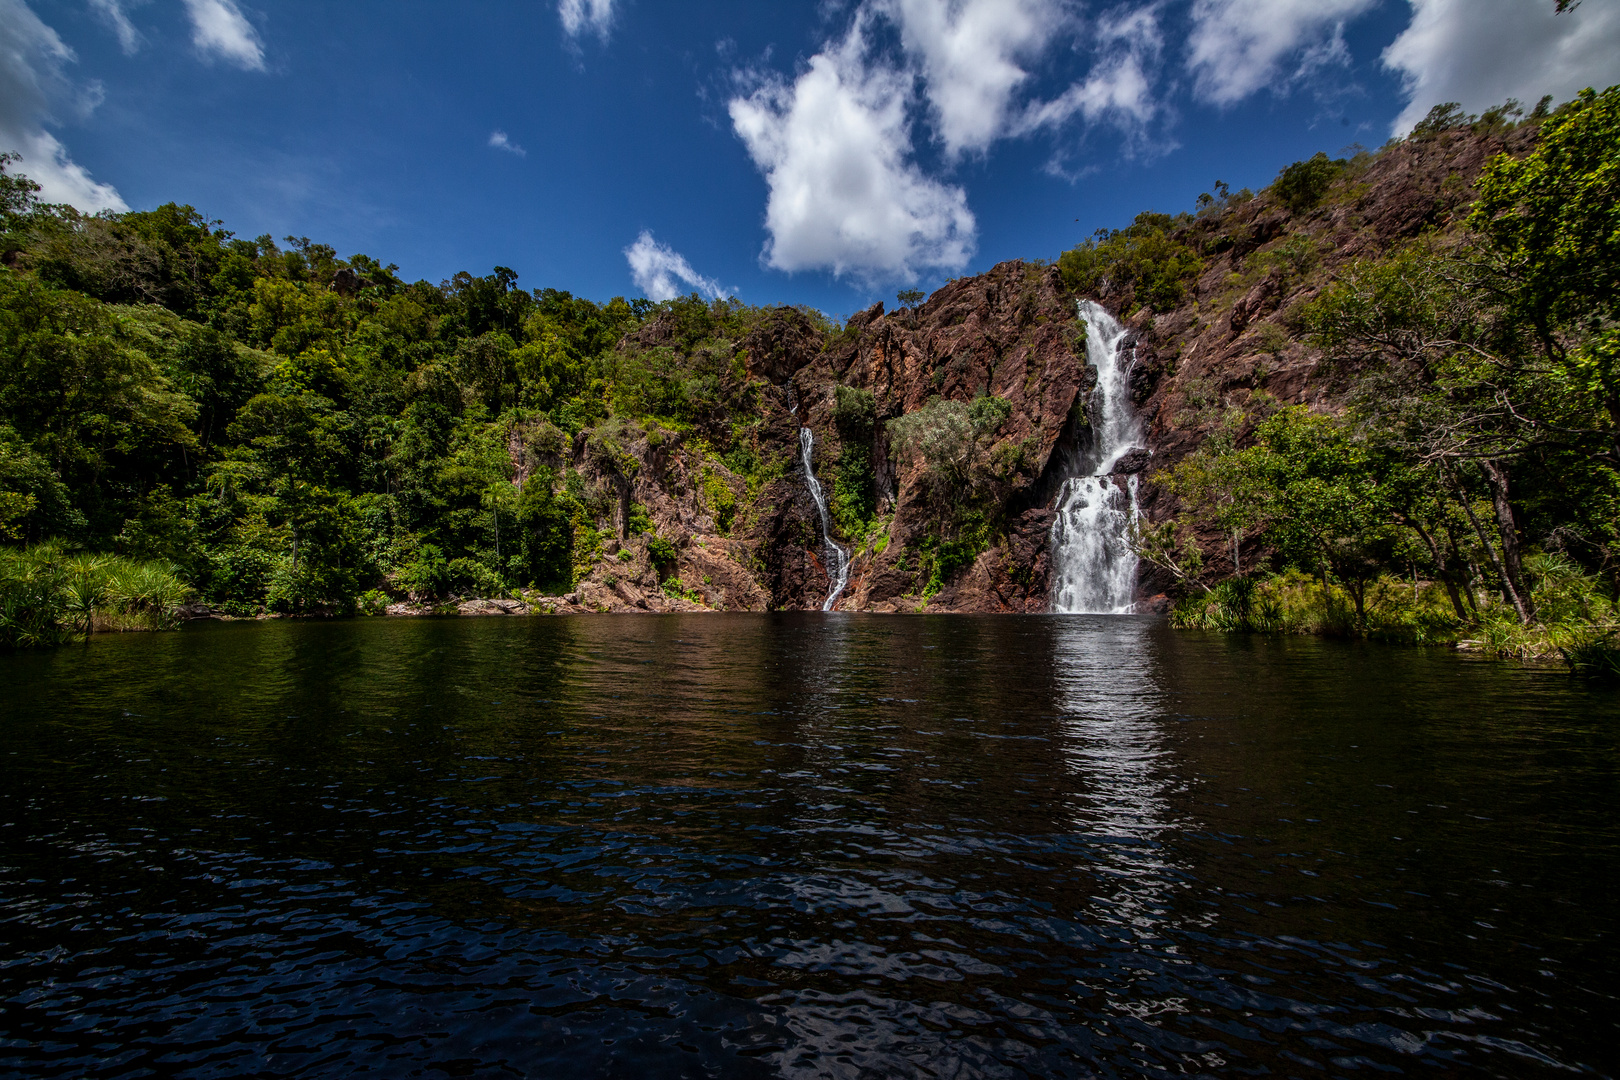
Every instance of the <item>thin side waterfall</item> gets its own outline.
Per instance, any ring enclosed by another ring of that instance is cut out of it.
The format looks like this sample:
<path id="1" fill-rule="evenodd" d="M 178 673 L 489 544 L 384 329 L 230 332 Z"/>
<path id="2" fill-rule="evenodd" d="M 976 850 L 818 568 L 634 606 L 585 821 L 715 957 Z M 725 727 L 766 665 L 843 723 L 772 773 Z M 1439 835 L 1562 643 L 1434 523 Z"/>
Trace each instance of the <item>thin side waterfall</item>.
<path id="1" fill-rule="evenodd" d="M 1061 613 L 1127 614 L 1133 611 L 1138 562 L 1127 535 L 1138 514 L 1136 475 L 1129 476 L 1122 488 L 1111 474 L 1123 455 L 1142 446 L 1142 432 L 1130 400 L 1129 378 L 1134 356 L 1122 356 L 1127 331 L 1101 305 L 1082 299 L 1077 312 L 1086 325 L 1088 362 L 1098 371 L 1092 403 L 1090 444 L 1059 491 L 1051 537 L 1054 564 L 1053 611 Z"/>
<path id="2" fill-rule="evenodd" d="M 819 514 L 822 536 L 826 550 L 828 578 L 832 588 L 822 607 L 821 611 L 830 611 L 847 584 L 849 569 L 848 552 L 832 539 L 829 512 L 822 488 L 814 473 L 812 465 L 813 433 L 809 427 L 801 427 L 799 432 L 802 458 L 808 488 Z"/>

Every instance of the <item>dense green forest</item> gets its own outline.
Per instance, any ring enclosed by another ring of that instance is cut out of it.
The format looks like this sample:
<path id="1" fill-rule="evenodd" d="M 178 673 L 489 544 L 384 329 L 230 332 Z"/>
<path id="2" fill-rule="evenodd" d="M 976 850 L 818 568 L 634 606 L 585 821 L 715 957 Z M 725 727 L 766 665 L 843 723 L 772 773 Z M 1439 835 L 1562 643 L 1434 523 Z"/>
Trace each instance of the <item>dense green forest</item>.
<path id="1" fill-rule="evenodd" d="M 42 202 L 16 161 L 0 159 L 0 527 L 5 641 L 43 642 L 92 625 L 161 625 L 183 594 L 231 614 L 375 612 L 392 597 L 501 596 L 525 589 L 564 593 L 599 562 L 616 513 L 655 563 L 669 564 L 672 545 L 607 477 L 630 477 L 667 434 L 699 461 L 703 501 L 723 534 L 764 485 L 790 468 L 797 448 L 761 439 L 763 380 L 749 373 L 739 342 L 779 314 L 733 301 L 589 301 L 552 289 L 523 289 L 512 269 L 409 284 L 391 266 L 299 237 L 242 239 L 187 205 L 92 216 Z M 1133 539 L 1147 564 L 1173 580 L 1181 625 L 1399 635 L 1425 642 L 1482 634 L 1497 651 L 1549 652 L 1613 667 L 1620 531 L 1620 88 L 1526 115 L 1511 104 L 1477 117 L 1438 107 L 1406 143 L 1513 134 L 1475 178 L 1448 177 L 1439 195 L 1455 212 L 1374 256 L 1333 262 L 1315 226 L 1360 197 L 1381 153 L 1296 162 L 1262 193 L 1218 189 L 1189 214 L 1148 214 L 1062 254 L 1053 271 L 1071 296 L 1099 296 L 1134 321 L 1224 304 L 1260 281 L 1309 296 L 1255 333 L 1276 354 L 1301 341 L 1320 357 L 1332 407 L 1285 405 L 1260 389 L 1232 406 L 1182 404 L 1202 443 L 1149 477 L 1173 496 L 1169 511 L 1140 522 Z M 989 447 L 1008 410 L 1002 398 L 934 402 L 905 416 L 874 413 L 870 391 L 835 387 L 844 442 L 832 483 L 833 515 L 847 538 L 874 529 L 874 456 L 912 463 L 924 479 L 953 475 L 935 427 Z M 1285 223 L 1222 282 L 1210 283 L 1209 263 L 1232 248 L 1240 208 L 1262 204 Z M 951 574 L 970 565 L 1008 518 L 992 498 L 965 527 L 928 535 L 916 555 L 960 545 Z M 809 310 L 794 315 L 831 350 L 852 333 Z M 898 315 L 915 327 L 922 295 L 906 292 Z"/>
<path id="2" fill-rule="evenodd" d="M 589 427 L 594 451 L 614 456 L 614 417 L 653 417 L 701 437 L 743 477 L 761 468 L 749 435 L 748 380 L 733 368 L 731 349 L 707 347 L 736 337 L 762 313 L 734 302 L 585 300 L 551 289 L 523 290 L 509 268 L 434 284 L 402 281 L 393 267 L 301 238 L 242 240 L 186 205 L 94 217 L 37 201 L 35 185 L 11 165 L 0 181 L 4 202 L 0 281 L 0 533 L 13 542 L 65 541 L 74 547 L 169 564 L 196 595 L 231 612 L 343 612 L 380 599 L 384 579 L 399 593 L 499 595 L 515 587 L 567 588 L 577 545 L 588 550 L 604 513 L 576 476 L 539 469 L 516 484 L 508 440 L 520 428 L 527 444 L 564 444 Z M 656 313 L 675 329 L 675 340 L 650 348 L 619 348 L 622 339 Z"/>

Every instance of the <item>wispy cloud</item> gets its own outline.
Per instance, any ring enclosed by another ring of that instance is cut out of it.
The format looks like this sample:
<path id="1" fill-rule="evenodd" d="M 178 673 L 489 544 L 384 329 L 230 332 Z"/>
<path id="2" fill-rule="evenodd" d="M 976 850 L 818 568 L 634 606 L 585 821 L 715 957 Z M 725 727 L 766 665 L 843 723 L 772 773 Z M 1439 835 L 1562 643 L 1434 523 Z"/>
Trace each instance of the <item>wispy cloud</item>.
<path id="1" fill-rule="evenodd" d="M 907 114 L 913 78 L 868 53 L 869 15 L 862 10 L 841 42 L 829 42 L 794 82 L 766 75 L 750 93 L 732 98 L 728 107 L 733 126 L 768 183 L 766 265 L 785 271 L 826 269 L 867 279 L 914 280 L 920 268 L 959 269 L 967 263 L 975 247 L 976 224 L 962 188 L 943 184 L 925 175 L 911 159 L 912 142 Z"/>
<path id="2" fill-rule="evenodd" d="M 717 281 L 697 273 L 682 255 L 656 240 L 650 231 L 644 229 L 633 244 L 624 250 L 634 283 L 650 299 L 661 302 L 694 291 L 716 298 L 725 295 L 725 290 Z"/>
<path id="3" fill-rule="evenodd" d="M 592 33 L 605 43 L 607 39 L 613 22 L 615 0 L 559 0 L 558 10 L 564 31 L 571 38 L 576 39 L 586 33 Z"/>
<path id="4" fill-rule="evenodd" d="M 1090 34 L 1097 56 L 1088 74 L 1052 101 L 1030 103 L 1012 129 L 1017 134 L 1027 134 L 1042 128 L 1058 128 L 1078 115 L 1087 124 L 1110 123 L 1133 140 L 1139 138 L 1160 110 L 1155 87 L 1157 62 L 1164 44 L 1155 8 L 1116 12 L 1099 19 Z"/>
<path id="5" fill-rule="evenodd" d="M 246 70 L 264 71 L 265 65 L 263 45 L 257 31 L 244 15 L 235 0 L 184 0 L 192 24 L 194 45 L 204 58 L 218 58 Z"/>
<path id="6" fill-rule="evenodd" d="M 64 69 L 77 58 L 52 28 L 43 23 L 24 0 L 0 0 L 0 151 L 17 153 L 23 159 L 9 171 L 25 174 L 41 185 L 41 197 L 48 202 L 67 203 L 89 212 L 107 209 L 121 211 L 129 208 L 112 185 L 94 181 L 86 170 L 71 159 L 67 150 L 44 125 L 54 122 L 53 103 L 58 103 L 77 113 L 86 114 L 98 104 L 102 96 L 98 83 L 78 88 L 67 78 Z"/>
<path id="7" fill-rule="evenodd" d="M 132 55 L 138 51 L 143 39 L 128 17 L 126 0 L 89 0 L 89 6 L 114 32 L 125 55 Z"/>
<path id="8" fill-rule="evenodd" d="M 1566 101 L 1584 87 L 1602 88 L 1620 81 L 1620 4 L 1586 3 L 1564 14 L 1556 14 L 1552 3 L 1526 3 L 1521 0 L 1411 0 L 1414 15 L 1408 28 L 1383 52 L 1383 64 L 1403 77 L 1409 103 L 1392 125 L 1392 134 L 1404 134 L 1436 104 L 1453 101 L 1474 112 L 1502 103 L 1511 96 L 1531 104 L 1545 93 Z"/>
<path id="9" fill-rule="evenodd" d="M 1295 81 L 1281 74 L 1286 67 L 1296 67 L 1295 76 L 1307 74 L 1329 59 L 1340 59 L 1342 23 L 1374 8 L 1380 0 L 1195 0 L 1192 11 L 1193 29 L 1189 38 L 1187 67 L 1194 76 L 1197 95 L 1216 105 L 1230 106 L 1269 86 L 1286 86 Z"/>
<path id="10" fill-rule="evenodd" d="M 490 135 L 488 139 L 488 146 L 506 151 L 520 157 L 526 157 L 526 150 L 511 140 L 505 131 L 495 130 Z"/>

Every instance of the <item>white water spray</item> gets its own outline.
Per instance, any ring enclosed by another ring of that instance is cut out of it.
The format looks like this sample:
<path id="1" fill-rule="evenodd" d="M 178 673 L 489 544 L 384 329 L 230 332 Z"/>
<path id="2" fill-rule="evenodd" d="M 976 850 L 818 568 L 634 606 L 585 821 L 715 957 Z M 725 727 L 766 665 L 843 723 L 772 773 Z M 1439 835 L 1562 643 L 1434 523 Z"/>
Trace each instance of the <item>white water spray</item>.
<path id="1" fill-rule="evenodd" d="M 829 512 L 822 488 L 814 473 L 812 465 L 813 434 L 809 427 L 801 427 L 799 432 L 802 457 L 808 488 L 818 511 L 827 559 L 826 563 L 829 581 L 833 588 L 822 606 L 822 611 L 830 611 L 847 584 L 849 569 L 848 552 L 832 539 Z"/>
<path id="2" fill-rule="evenodd" d="M 1138 559 L 1129 542 L 1129 529 L 1138 515 L 1136 475 L 1132 474 L 1122 489 L 1111 474 L 1123 455 L 1142 447 L 1142 433 L 1130 399 L 1129 377 L 1134 356 L 1121 357 L 1127 331 L 1100 305 L 1083 299 L 1078 305 L 1079 317 L 1086 323 L 1088 361 L 1098 372 L 1093 400 L 1091 444 L 1059 491 L 1051 537 L 1054 563 L 1053 611 L 1061 613 L 1127 614 L 1133 611 Z"/>

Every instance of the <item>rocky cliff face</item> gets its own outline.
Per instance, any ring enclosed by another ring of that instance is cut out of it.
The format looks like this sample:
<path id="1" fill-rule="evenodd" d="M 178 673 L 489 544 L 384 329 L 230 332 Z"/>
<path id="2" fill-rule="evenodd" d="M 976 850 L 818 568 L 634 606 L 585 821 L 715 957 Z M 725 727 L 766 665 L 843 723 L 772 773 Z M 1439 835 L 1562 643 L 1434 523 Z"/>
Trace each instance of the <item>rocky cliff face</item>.
<path id="1" fill-rule="evenodd" d="M 795 308 L 779 309 L 733 347 L 737 380 L 751 383 L 758 412 L 751 434 L 760 458 L 776 463 L 775 475 L 751 485 L 704 453 L 700 437 L 660 431 L 630 431 L 620 445 L 633 467 L 606 460 L 583 435 L 565 455 L 587 483 L 614 493 L 616 538 L 604 543 L 571 595 L 547 602 L 568 610 L 819 609 L 830 588 L 821 528 L 800 460 L 799 428 L 814 434 L 813 468 L 829 493 L 849 460 L 870 464 L 863 476 L 874 512 L 865 531 L 835 537 L 852 555 L 849 584 L 836 605 L 840 610 L 1040 612 L 1050 604 L 1052 502 L 1067 469 L 1085 446 L 1093 385 L 1075 300 L 1055 265 L 1014 261 L 944 286 L 918 308 L 886 312 L 880 303 L 829 331 Z M 1173 238 L 1199 254 L 1203 265 L 1179 304 L 1162 311 L 1140 302 L 1132 283 L 1103 280 L 1093 296 L 1132 328 L 1132 397 L 1145 422 L 1149 449 L 1121 460 L 1118 471 L 1142 473 L 1142 505 L 1149 518 L 1173 512 L 1171 498 L 1151 477 L 1199 446 L 1224 414 L 1264 392 L 1282 403 L 1337 408 L 1334 388 L 1302 334 L 1301 311 L 1347 261 L 1383 254 L 1428 229 L 1442 228 L 1472 200 L 1472 181 L 1491 154 L 1525 149 L 1513 139 L 1461 131 L 1391 147 L 1351 167 L 1317 208 L 1296 213 L 1268 192 L 1176 221 Z M 887 423 L 927 412 L 932 401 L 967 404 L 989 397 L 1007 404 L 970 420 L 944 409 L 930 431 L 962 455 L 950 486 L 927 453 L 903 453 Z M 628 524 L 632 505 L 643 506 L 658 535 L 674 543 L 676 558 L 661 565 Z M 870 393 L 874 423 L 854 427 L 839 420 L 839 388 Z M 1144 600 L 1166 586 L 1150 576 L 1141 581 Z M 1222 573 L 1220 550 L 1212 543 L 1211 573 Z M 652 344 L 662 333 L 656 324 L 640 332 Z"/>
<path id="2" fill-rule="evenodd" d="M 1163 312 L 1136 308 L 1128 291 L 1106 292 L 1099 298 L 1106 306 L 1129 313 L 1137 344 L 1136 401 L 1145 419 L 1155 470 L 1171 466 L 1201 445 L 1230 409 L 1245 410 L 1261 392 L 1281 403 L 1331 412 L 1343 406 L 1342 391 L 1304 335 L 1303 312 L 1347 263 L 1385 255 L 1425 234 L 1444 232 L 1466 214 L 1475 197 L 1474 181 L 1487 161 L 1498 153 L 1526 153 L 1534 135 L 1525 129 L 1503 135 L 1479 134 L 1463 129 L 1386 148 L 1338 183 L 1321 206 L 1296 214 L 1270 193 L 1200 218 L 1188 228 L 1189 240 L 1206 252 L 1204 268 L 1181 305 Z M 1206 537 L 1206 575 L 1220 579 L 1233 571 L 1230 546 L 1215 537 Z M 1144 513 L 1157 520 L 1175 510 L 1167 493 L 1149 482 L 1143 486 Z M 1170 584 L 1147 573 L 1141 585 L 1146 596 Z M 1258 552 L 1246 549 L 1241 554 L 1246 566 Z"/>

